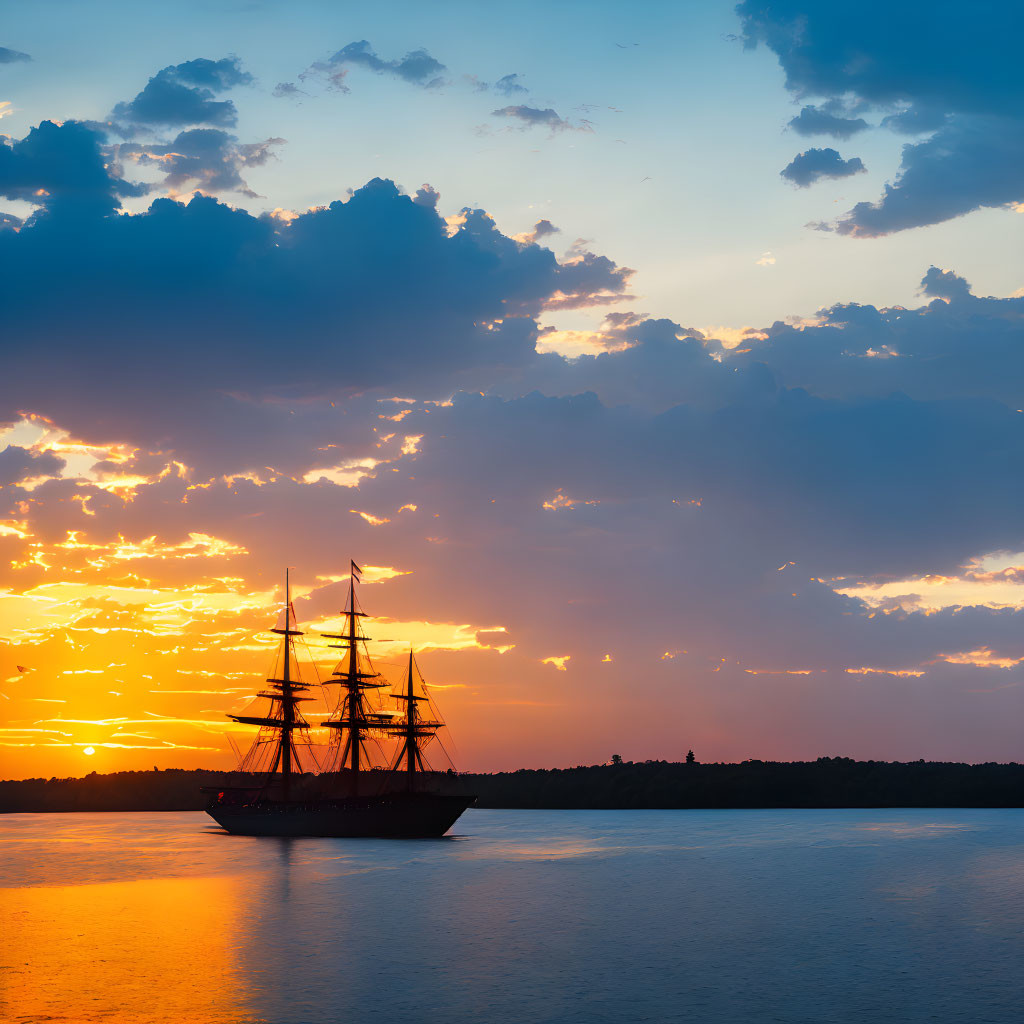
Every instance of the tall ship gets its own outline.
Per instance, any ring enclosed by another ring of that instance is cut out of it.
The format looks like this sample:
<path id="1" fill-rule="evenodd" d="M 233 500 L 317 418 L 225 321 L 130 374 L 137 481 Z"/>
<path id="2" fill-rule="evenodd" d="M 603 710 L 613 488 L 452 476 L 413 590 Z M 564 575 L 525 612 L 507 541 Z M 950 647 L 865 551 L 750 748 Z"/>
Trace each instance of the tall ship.
<path id="1" fill-rule="evenodd" d="M 248 783 L 214 790 L 206 812 L 229 833 L 259 836 L 380 837 L 392 838 L 439 837 L 446 833 L 476 797 L 460 792 L 455 773 L 432 771 L 423 750 L 444 726 L 410 650 L 402 684 L 392 687 L 374 667 L 360 621 L 367 616 L 357 602 L 355 586 L 362 570 L 352 561 L 343 630 L 337 634 L 322 634 L 342 655 L 330 679 L 322 684 L 304 676 L 295 647 L 300 637 L 286 573 L 283 625 L 271 630 L 281 636 L 273 673 L 246 713 L 227 715 L 236 723 L 257 727 L 256 738 L 238 764 Z M 309 738 L 311 727 L 299 705 L 312 700 L 311 689 L 338 687 L 331 714 L 318 724 L 331 735 L 319 758 Z"/>

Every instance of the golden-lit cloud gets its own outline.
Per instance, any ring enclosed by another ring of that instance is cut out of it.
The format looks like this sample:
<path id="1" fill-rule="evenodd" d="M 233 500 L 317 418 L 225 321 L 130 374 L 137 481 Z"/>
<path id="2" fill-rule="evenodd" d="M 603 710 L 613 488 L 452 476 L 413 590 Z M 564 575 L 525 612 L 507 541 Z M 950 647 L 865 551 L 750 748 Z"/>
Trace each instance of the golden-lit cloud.
<path id="1" fill-rule="evenodd" d="M 560 671 L 566 671 L 567 664 L 571 659 L 571 655 L 562 655 L 560 656 L 551 656 L 541 659 L 541 664 L 548 664 L 553 666 Z"/>
<path id="2" fill-rule="evenodd" d="M 417 651 L 445 651 L 482 650 L 502 652 L 512 649 L 512 645 L 491 643 L 483 634 L 507 635 L 506 627 L 499 626 L 476 626 L 468 624 L 438 623 L 420 620 L 398 620 L 385 617 L 371 617 L 363 620 L 366 632 L 375 639 L 374 649 L 383 657 L 394 657 L 412 648 Z M 343 619 L 338 615 L 310 622 L 307 628 L 310 634 L 336 633 L 343 627 Z M 311 639 L 309 645 L 319 658 L 332 660 L 329 647 Z"/>
<path id="3" fill-rule="evenodd" d="M 382 461 L 368 457 L 366 458 L 346 460 L 334 466 L 309 470 L 302 478 L 304 483 L 316 483 L 321 480 L 347 487 L 353 488 L 357 487 L 362 479 L 370 475 Z"/>
<path id="4" fill-rule="evenodd" d="M 853 675 L 882 675 L 896 677 L 902 677 L 917 678 L 923 676 L 926 672 L 922 669 L 890 669 L 862 666 L 864 667 L 846 668 L 845 673 Z"/>
<path id="5" fill-rule="evenodd" d="M 568 497 L 559 489 L 552 497 L 543 502 L 542 507 L 547 510 L 570 509 L 580 505 L 596 505 L 600 504 L 600 500 L 596 499 L 580 499 Z"/>
<path id="6" fill-rule="evenodd" d="M 873 581 L 868 580 L 835 587 L 837 593 L 860 600 L 870 607 L 884 612 L 893 610 L 930 612 L 959 607 L 1024 608 L 1024 552 L 997 552 L 969 561 L 957 575 L 926 574 L 922 576 Z"/>
<path id="7" fill-rule="evenodd" d="M 381 566 L 363 565 L 360 579 L 363 584 L 369 584 L 386 581 L 401 576 L 410 575 L 412 571 Z M 316 579 L 324 583 L 347 582 L 350 578 L 349 573 L 339 575 L 318 575 Z"/>
<path id="8" fill-rule="evenodd" d="M 969 651 L 942 654 L 940 659 L 950 664 L 967 665 L 978 667 L 1009 669 L 1024 662 L 1024 657 L 1013 657 L 996 655 L 989 647 L 984 647 Z"/>

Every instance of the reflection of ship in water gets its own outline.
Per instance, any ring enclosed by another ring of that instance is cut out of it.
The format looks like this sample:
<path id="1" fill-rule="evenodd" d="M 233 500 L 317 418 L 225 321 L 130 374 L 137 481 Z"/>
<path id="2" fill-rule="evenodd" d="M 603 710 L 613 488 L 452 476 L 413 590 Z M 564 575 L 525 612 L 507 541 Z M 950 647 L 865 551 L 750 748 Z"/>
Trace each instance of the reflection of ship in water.
<path id="1" fill-rule="evenodd" d="M 309 725 L 297 705 L 312 699 L 307 694 L 313 684 L 302 679 L 295 648 L 298 631 L 286 581 L 284 626 L 272 631 L 282 636 L 276 669 L 257 699 L 271 704 L 264 714 L 229 715 L 235 722 L 260 728 L 253 744 L 240 763 L 241 770 L 262 776 L 261 784 L 218 790 L 206 811 L 228 832 L 250 835 L 364 837 L 426 837 L 443 835 L 476 798 L 453 791 L 454 772 L 432 771 L 423 751 L 443 726 L 410 650 L 405 681 L 393 689 L 373 667 L 360 621 L 365 615 L 356 602 L 355 583 L 360 569 L 353 563 L 343 632 L 325 635 L 344 654 L 329 683 L 341 687 L 333 713 L 321 724 L 331 732 L 326 764 L 320 766 L 308 738 Z M 382 743 L 395 747 L 389 758 Z"/>

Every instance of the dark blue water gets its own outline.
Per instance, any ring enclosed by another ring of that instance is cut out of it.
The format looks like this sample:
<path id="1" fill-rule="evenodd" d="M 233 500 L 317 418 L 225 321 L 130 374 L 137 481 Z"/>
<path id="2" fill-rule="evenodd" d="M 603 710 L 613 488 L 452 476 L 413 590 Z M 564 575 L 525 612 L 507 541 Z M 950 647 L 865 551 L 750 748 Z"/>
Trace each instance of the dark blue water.
<path id="1" fill-rule="evenodd" d="M 0 1019 L 15 1021 L 342 1024 L 371 1021 L 417 1024 L 631 1024 L 635 1022 L 971 1022 L 1015 1022 L 1024 1017 L 1024 812 L 1014 810 L 807 811 L 470 811 L 459 821 L 457 838 L 437 841 L 282 840 L 229 837 L 215 832 L 202 813 L 0 815 Z"/>

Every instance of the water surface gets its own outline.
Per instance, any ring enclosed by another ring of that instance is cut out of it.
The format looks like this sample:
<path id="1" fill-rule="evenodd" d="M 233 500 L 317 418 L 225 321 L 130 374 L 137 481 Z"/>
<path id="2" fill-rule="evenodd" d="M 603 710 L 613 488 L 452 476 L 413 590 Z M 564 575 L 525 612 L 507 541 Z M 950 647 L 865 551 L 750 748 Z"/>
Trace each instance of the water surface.
<path id="1" fill-rule="evenodd" d="M 815 1024 L 857 1022 L 1020 1022 L 1024 991 L 1024 812 L 1016 810 L 886 810 L 739 811 L 468 811 L 449 839 L 429 841 L 243 838 L 223 835 L 203 813 L 0 815 L 0 1019 L 21 1022 L 45 1020 L 219 1024 L 391 1024 L 614 1024 L 691 1022 Z"/>

